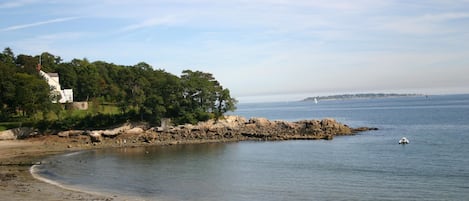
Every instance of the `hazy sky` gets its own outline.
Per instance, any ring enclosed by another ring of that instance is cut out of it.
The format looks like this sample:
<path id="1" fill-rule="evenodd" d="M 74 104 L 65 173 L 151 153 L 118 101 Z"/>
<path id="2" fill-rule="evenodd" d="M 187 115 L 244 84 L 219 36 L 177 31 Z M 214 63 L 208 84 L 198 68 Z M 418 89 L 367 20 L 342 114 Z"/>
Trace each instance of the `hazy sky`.
<path id="1" fill-rule="evenodd" d="M 254 96 L 268 96 L 275 99 L 296 98 L 312 95 L 364 92 L 410 92 L 439 94 L 444 93 L 469 93 L 469 0 L 260 0 L 227 0 L 223 1 L 193 0 L 1 0 L 0 5 L 0 48 L 9 47 L 16 53 L 36 55 L 46 51 L 62 57 L 66 61 L 76 58 L 87 58 L 92 61 L 101 60 L 118 64 L 133 65 L 143 61 L 177 75 L 184 69 L 200 70 L 213 73 L 223 86 L 231 90 L 232 95 L 242 100 L 252 100 Z"/>

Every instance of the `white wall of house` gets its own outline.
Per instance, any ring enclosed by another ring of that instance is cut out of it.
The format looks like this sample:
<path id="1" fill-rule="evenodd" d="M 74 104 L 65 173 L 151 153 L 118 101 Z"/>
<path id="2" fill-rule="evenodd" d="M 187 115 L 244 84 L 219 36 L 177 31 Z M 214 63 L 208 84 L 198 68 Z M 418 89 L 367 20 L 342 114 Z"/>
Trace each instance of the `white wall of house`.
<path id="1" fill-rule="evenodd" d="M 50 95 L 55 96 L 60 95 L 60 100 L 58 100 L 59 103 L 72 103 L 73 101 L 73 90 L 71 89 L 61 89 L 61 86 L 59 81 L 59 77 L 57 73 L 46 73 L 40 69 L 39 74 L 45 78 L 52 90 Z M 56 103 L 57 101 L 55 100 L 52 102 Z"/>
<path id="2" fill-rule="evenodd" d="M 73 90 L 71 89 L 64 89 L 62 90 L 61 90 L 63 94 L 64 95 L 60 97 L 62 97 L 61 100 L 58 101 L 61 103 L 68 103 L 66 102 L 72 103 L 73 101 Z"/>

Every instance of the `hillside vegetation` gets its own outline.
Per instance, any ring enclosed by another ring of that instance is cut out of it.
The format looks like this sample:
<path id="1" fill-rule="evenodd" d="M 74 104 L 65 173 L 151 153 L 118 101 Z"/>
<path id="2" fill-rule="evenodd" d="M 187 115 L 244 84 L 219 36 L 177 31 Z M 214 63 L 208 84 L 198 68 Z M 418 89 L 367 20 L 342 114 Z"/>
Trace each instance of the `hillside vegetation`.
<path id="1" fill-rule="evenodd" d="M 421 94 L 412 94 L 404 93 L 406 94 L 390 93 L 360 93 L 358 94 L 347 94 L 335 95 L 323 96 L 309 97 L 302 100 L 305 101 L 324 100 L 336 100 L 355 99 L 359 99 L 378 98 L 388 98 L 399 97 L 418 96 L 424 96 Z"/>
<path id="2" fill-rule="evenodd" d="M 235 109 L 236 100 L 232 98 L 228 89 L 224 88 L 210 73 L 198 71 L 184 70 L 179 77 L 161 69 L 155 69 L 147 63 L 141 62 L 132 66 L 119 65 L 102 61 L 91 62 L 86 59 L 74 59 L 68 62 L 62 61 L 61 57 L 46 52 L 39 55 L 15 55 L 10 48 L 5 48 L 0 55 L 0 121 L 5 129 L 12 121 L 14 125 L 26 123 L 31 124 L 43 129 L 57 128 L 62 129 L 103 127 L 113 124 L 129 121 L 144 121 L 154 124 L 159 124 L 162 118 L 171 118 L 174 124 L 191 123 L 221 117 L 224 113 Z M 60 83 L 63 88 L 74 89 L 74 101 L 88 101 L 90 105 L 88 111 L 79 111 L 67 110 L 65 106 L 51 101 L 56 97 L 51 97 L 51 89 L 43 77 L 38 74 L 37 67 L 41 57 L 42 71 L 58 73 L 60 77 Z"/>

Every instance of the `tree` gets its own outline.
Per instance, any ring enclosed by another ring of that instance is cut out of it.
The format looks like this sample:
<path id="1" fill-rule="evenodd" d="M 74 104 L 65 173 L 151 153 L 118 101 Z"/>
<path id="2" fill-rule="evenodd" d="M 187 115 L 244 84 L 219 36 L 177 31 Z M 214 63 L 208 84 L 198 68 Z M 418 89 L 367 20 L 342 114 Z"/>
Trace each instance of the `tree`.
<path id="1" fill-rule="evenodd" d="M 3 51 L 0 55 L 0 62 L 4 64 L 14 64 L 15 62 L 15 57 L 13 51 L 8 47 L 3 50 Z"/>
<path id="2" fill-rule="evenodd" d="M 185 111 L 196 115 L 195 118 L 199 121 L 206 120 L 213 117 L 219 118 L 221 116 L 226 112 L 235 109 L 236 100 L 230 97 L 229 90 L 225 90 L 213 76 L 212 74 L 199 71 L 184 70 L 181 79 L 184 88 L 183 95 L 185 100 Z"/>
<path id="3" fill-rule="evenodd" d="M 75 59 L 71 62 L 74 66 L 77 76 L 77 80 L 76 93 L 75 98 L 79 101 L 87 101 L 91 99 L 96 97 L 99 93 L 99 84 L 100 76 L 95 66 L 89 63 L 86 59 L 82 60 L 77 60 Z"/>
<path id="4" fill-rule="evenodd" d="M 140 70 L 140 72 L 151 72 L 153 70 L 152 66 L 144 62 L 139 62 L 139 63 L 133 66 L 136 69 Z"/>
<path id="5" fill-rule="evenodd" d="M 65 89 L 72 89 L 75 91 L 76 91 L 78 87 L 77 88 L 78 76 L 76 70 L 75 72 L 75 67 L 71 64 L 73 63 L 61 63 L 63 64 L 59 64 L 56 70 L 60 77 L 60 81 L 59 79 L 61 86 Z"/>
<path id="6" fill-rule="evenodd" d="M 150 119 L 148 119 L 154 123 L 160 123 L 159 120 L 164 117 L 165 112 L 166 114 L 166 109 L 164 105 L 164 101 L 162 97 L 154 94 L 146 98 L 145 102 L 144 102 L 142 107 L 143 111 L 151 114 Z"/>
<path id="7" fill-rule="evenodd" d="M 212 103 L 215 99 L 213 92 L 215 91 L 215 87 L 219 86 L 218 82 L 214 78 L 211 73 L 206 73 L 199 71 L 184 70 L 181 79 L 183 84 L 184 90 L 184 95 L 186 99 L 190 101 L 192 107 L 199 107 L 206 111 L 212 108 Z"/>
<path id="8" fill-rule="evenodd" d="M 16 73 L 14 76 L 15 84 L 16 88 L 15 93 L 15 99 L 13 105 L 17 110 L 22 112 L 23 116 L 29 117 L 41 111 L 44 112 L 48 112 L 50 109 L 52 104 L 50 94 L 50 88 L 46 81 L 36 76 L 23 73 Z"/>
<path id="9" fill-rule="evenodd" d="M 215 117 L 217 120 L 225 113 L 229 111 L 233 111 L 237 108 L 236 107 L 237 100 L 231 97 L 228 89 L 221 89 L 221 91 L 217 93 L 216 110 L 214 111 L 215 115 Z"/>
<path id="10" fill-rule="evenodd" d="M 127 87 L 127 92 L 130 92 L 127 97 L 127 101 L 132 104 L 133 108 L 140 114 L 140 118 L 143 122 L 144 118 L 145 110 L 144 104 L 151 91 L 151 86 L 147 78 L 149 77 L 151 69 L 147 64 L 143 66 L 134 66 L 130 68 L 132 75 L 128 80 L 129 81 Z"/>
<path id="11" fill-rule="evenodd" d="M 130 108 L 135 111 L 139 112 L 142 118 L 143 118 L 144 109 L 141 107 L 145 101 L 146 97 L 145 90 L 149 88 L 149 84 L 148 80 L 144 77 L 137 75 L 141 75 L 144 73 L 138 72 L 139 70 L 135 68 L 124 68 L 119 72 L 120 76 L 119 84 L 121 82 L 121 86 L 124 93 L 119 105 L 123 108 Z"/>
<path id="12" fill-rule="evenodd" d="M 98 70 L 102 78 L 104 78 L 107 84 L 104 91 L 102 95 L 105 96 L 105 99 L 110 102 L 114 102 L 115 103 L 121 101 L 123 96 L 123 91 L 121 86 L 122 84 L 123 83 L 119 82 L 120 78 L 120 70 L 127 67 L 107 63 L 103 62 L 100 64 L 96 64 L 96 66 L 100 69 Z"/>
<path id="13" fill-rule="evenodd" d="M 13 102 L 15 98 L 15 86 L 13 74 L 14 76 L 16 68 L 14 61 L 15 60 L 13 52 L 9 48 L 5 48 L 5 49 L 0 55 L 0 119 L 7 119 L 14 114 L 15 110 L 12 108 Z"/>
<path id="14" fill-rule="evenodd" d="M 39 57 L 34 57 L 27 55 L 19 54 L 16 59 L 16 64 L 19 68 L 19 70 L 17 71 L 29 74 L 38 74 L 37 69 L 37 68 L 39 61 Z"/>
<path id="15" fill-rule="evenodd" d="M 46 52 L 45 52 L 41 54 L 39 60 L 40 58 L 41 65 L 43 70 L 47 72 L 56 72 L 57 70 L 58 64 L 60 64 L 62 60 L 61 57 L 53 55 L 53 54 Z"/>

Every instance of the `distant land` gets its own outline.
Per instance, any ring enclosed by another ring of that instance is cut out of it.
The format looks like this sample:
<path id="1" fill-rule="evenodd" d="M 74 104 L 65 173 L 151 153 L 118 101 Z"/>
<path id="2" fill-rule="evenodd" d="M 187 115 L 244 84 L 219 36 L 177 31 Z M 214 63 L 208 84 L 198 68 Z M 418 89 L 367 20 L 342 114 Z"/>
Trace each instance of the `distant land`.
<path id="1" fill-rule="evenodd" d="M 426 96 L 422 94 L 408 94 L 388 93 L 362 93 L 360 94 L 349 94 L 335 95 L 323 96 L 309 97 L 302 100 L 303 101 L 315 101 L 315 98 L 317 101 L 324 100 L 335 100 L 354 99 L 358 99 L 379 98 L 386 98 L 401 97 L 422 96 Z"/>

